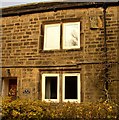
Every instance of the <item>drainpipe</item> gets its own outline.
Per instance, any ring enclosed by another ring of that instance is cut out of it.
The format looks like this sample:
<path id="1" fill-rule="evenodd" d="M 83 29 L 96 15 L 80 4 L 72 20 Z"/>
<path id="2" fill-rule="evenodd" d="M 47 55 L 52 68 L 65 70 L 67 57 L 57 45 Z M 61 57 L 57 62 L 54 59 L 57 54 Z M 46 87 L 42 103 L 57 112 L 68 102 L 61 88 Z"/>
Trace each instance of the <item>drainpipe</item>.
<path id="1" fill-rule="evenodd" d="M 107 5 L 105 2 L 103 5 L 103 13 L 104 17 L 103 15 L 104 19 L 104 89 L 106 97 L 106 100 L 109 100 L 109 93 L 108 88 L 109 84 L 108 77 L 108 66 L 107 53 L 107 48 L 106 35 L 107 37 L 106 32 L 106 13 Z"/>

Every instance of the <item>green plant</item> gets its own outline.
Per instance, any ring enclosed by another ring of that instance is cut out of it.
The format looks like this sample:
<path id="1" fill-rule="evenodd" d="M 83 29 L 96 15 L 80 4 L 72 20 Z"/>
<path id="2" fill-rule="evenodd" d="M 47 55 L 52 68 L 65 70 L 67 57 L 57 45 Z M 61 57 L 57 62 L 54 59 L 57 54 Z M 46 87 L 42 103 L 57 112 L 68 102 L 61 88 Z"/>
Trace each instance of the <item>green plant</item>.
<path id="1" fill-rule="evenodd" d="M 86 119 L 84 120 L 93 119 L 115 119 L 118 117 L 118 113 L 117 111 L 118 105 L 112 102 L 106 102 L 108 101 L 103 102 L 91 103 L 73 103 L 69 102 L 65 103 L 50 103 L 44 102 L 40 100 L 31 100 L 25 99 L 21 100 L 19 99 L 12 101 L 9 99 L 5 99 L 7 100 L 3 100 L 2 107 L 3 120 L 33 120 L 50 119 Z"/>

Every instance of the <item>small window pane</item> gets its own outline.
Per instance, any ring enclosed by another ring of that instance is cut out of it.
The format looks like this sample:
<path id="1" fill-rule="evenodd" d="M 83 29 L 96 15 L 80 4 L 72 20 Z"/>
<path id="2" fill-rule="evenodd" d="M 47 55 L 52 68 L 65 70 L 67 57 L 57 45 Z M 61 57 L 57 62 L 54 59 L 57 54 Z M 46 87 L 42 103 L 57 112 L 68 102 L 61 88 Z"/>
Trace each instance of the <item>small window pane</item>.
<path id="1" fill-rule="evenodd" d="M 77 76 L 65 76 L 65 99 L 77 99 Z"/>
<path id="2" fill-rule="evenodd" d="M 57 77 L 46 77 L 45 80 L 46 80 L 45 83 L 45 99 L 57 99 Z"/>
<path id="3" fill-rule="evenodd" d="M 60 48 L 60 24 L 55 24 L 51 25 L 45 25 L 45 29 L 44 40 L 44 50 L 61 49 Z"/>
<path id="4" fill-rule="evenodd" d="M 80 23 L 79 22 L 75 22 L 73 23 L 67 23 L 63 24 L 63 48 L 70 48 L 68 49 L 73 48 L 79 48 L 80 46 Z"/>

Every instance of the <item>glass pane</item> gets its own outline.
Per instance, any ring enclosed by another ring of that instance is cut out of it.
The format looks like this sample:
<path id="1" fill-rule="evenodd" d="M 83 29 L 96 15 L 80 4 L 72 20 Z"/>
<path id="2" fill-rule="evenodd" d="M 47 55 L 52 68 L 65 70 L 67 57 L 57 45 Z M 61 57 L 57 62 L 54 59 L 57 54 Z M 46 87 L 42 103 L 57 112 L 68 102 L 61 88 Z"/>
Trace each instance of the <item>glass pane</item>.
<path id="1" fill-rule="evenodd" d="M 65 99 L 77 99 L 77 76 L 65 76 Z"/>
<path id="2" fill-rule="evenodd" d="M 44 48 L 45 50 L 58 49 L 60 48 L 60 24 L 55 24 L 53 25 L 45 25 L 45 30 L 44 43 Z"/>
<path id="3" fill-rule="evenodd" d="M 79 38 L 80 34 L 79 23 L 66 23 L 65 25 L 64 23 L 63 36 L 63 40 L 64 46 L 62 47 L 67 48 L 74 48 L 79 46 Z"/>
<path id="4" fill-rule="evenodd" d="M 46 77 L 45 81 L 46 79 L 45 84 L 45 99 L 57 99 L 57 77 Z"/>

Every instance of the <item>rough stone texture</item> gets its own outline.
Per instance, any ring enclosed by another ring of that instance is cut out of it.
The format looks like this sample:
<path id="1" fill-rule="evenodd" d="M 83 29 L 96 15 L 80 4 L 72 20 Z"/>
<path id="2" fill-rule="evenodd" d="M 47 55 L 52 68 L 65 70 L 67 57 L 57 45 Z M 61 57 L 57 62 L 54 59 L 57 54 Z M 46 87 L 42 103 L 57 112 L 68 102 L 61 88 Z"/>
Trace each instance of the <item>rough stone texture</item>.
<path id="1" fill-rule="evenodd" d="M 103 48 L 104 40 L 103 17 L 103 8 L 85 8 L 83 9 L 61 10 L 54 12 L 48 12 L 32 14 L 28 14 L 19 16 L 12 16 L 0 18 L 0 21 L 2 21 L 2 33 L 3 31 L 2 38 L 2 62 L 3 70 L 2 68 L 3 77 L 6 77 L 6 70 L 10 68 L 11 76 L 17 77 L 18 83 L 18 96 L 22 97 L 26 97 L 37 98 L 41 99 L 41 74 L 44 73 L 51 73 L 49 72 L 55 73 L 57 72 L 61 74 L 64 72 L 81 72 L 81 101 L 85 102 L 90 101 L 95 101 L 104 98 L 103 85 L 103 81 L 100 77 L 104 68 L 103 61 L 104 63 L 104 53 Z M 67 19 L 72 19 L 77 17 L 81 23 L 81 45 L 80 49 L 66 50 L 60 49 L 62 50 L 47 51 L 42 50 L 42 44 L 43 40 L 41 27 L 43 22 Z M 112 82 L 109 88 L 111 95 L 111 99 L 117 100 L 119 93 L 117 92 L 119 89 L 119 58 L 119 47 L 118 24 L 119 26 L 118 11 L 119 7 L 110 7 L 106 9 L 107 13 L 106 17 L 107 27 L 107 54 L 108 62 L 111 62 L 109 70 L 109 77 Z M 29 95 L 24 95 L 23 92 L 26 88 L 31 91 Z M 60 99 L 61 100 L 62 93 L 61 92 Z M 64 70 L 69 68 L 69 71 Z M 60 91 L 62 87 L 60 85 Z M 94 18 L 95 22 L 93 20 Z"/>

